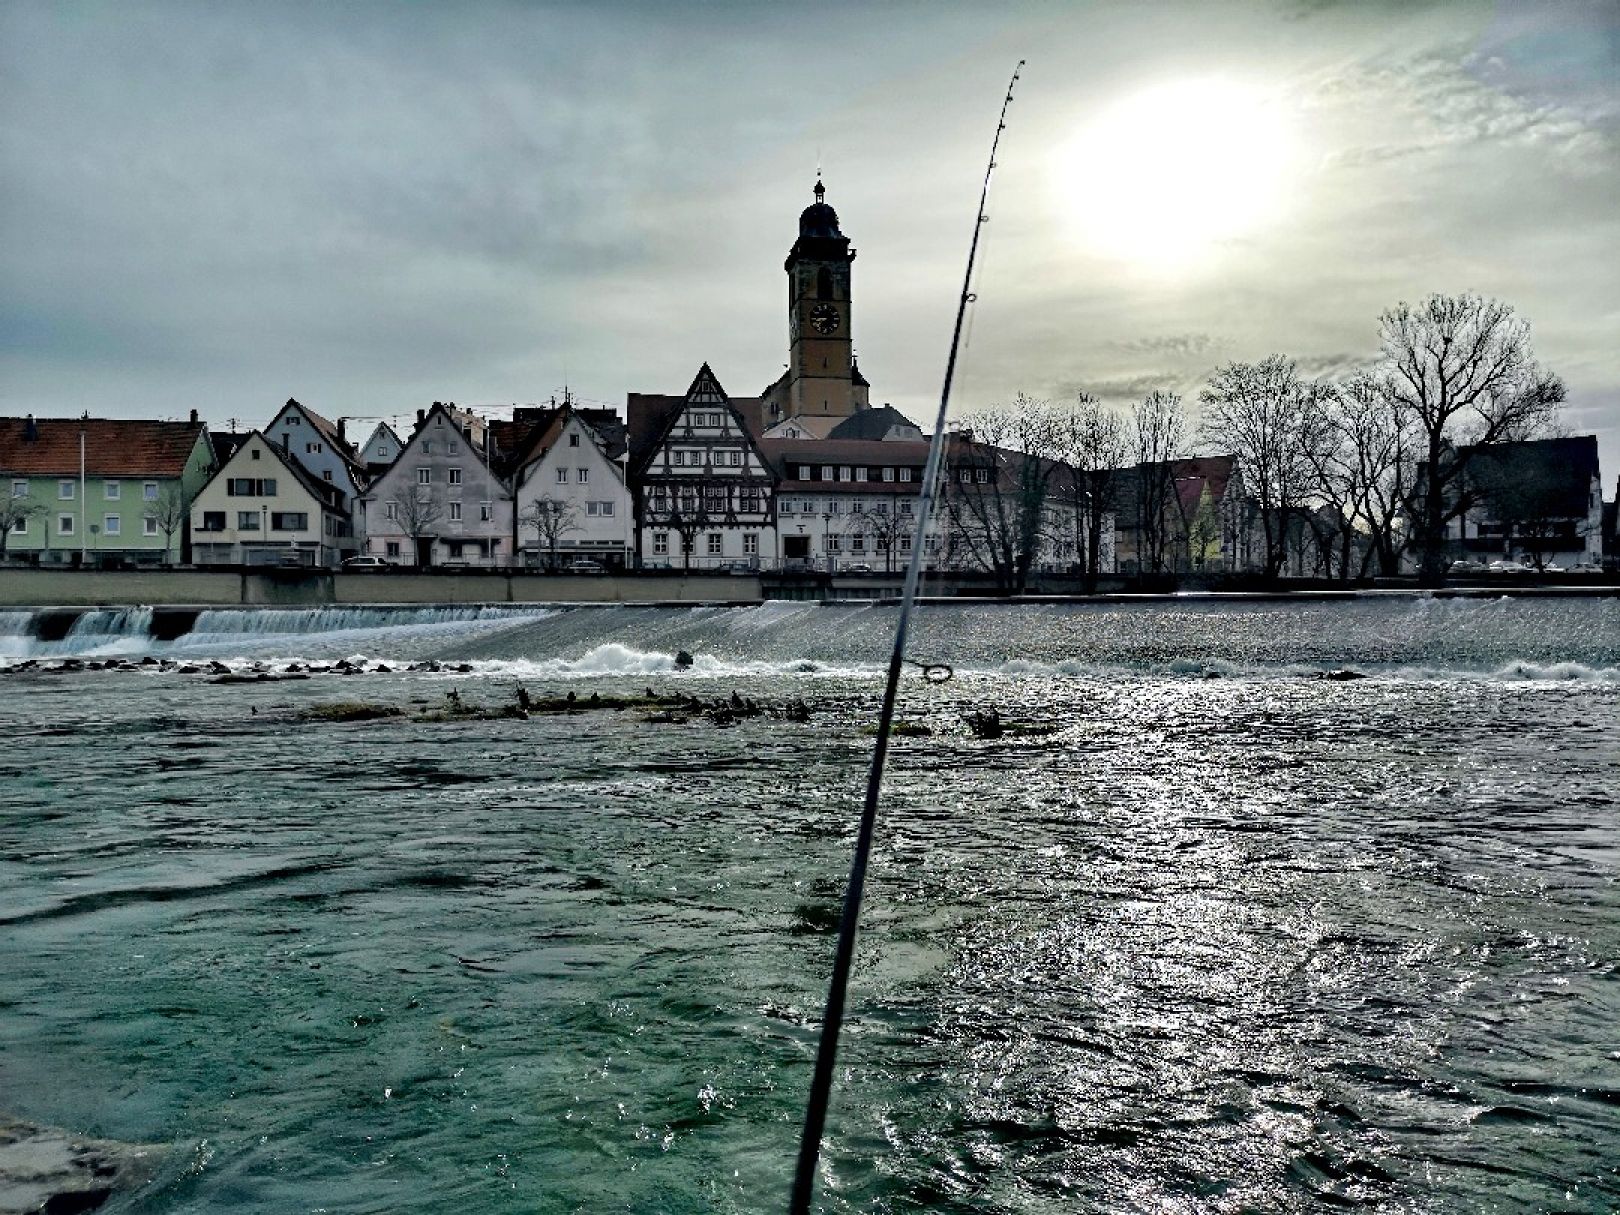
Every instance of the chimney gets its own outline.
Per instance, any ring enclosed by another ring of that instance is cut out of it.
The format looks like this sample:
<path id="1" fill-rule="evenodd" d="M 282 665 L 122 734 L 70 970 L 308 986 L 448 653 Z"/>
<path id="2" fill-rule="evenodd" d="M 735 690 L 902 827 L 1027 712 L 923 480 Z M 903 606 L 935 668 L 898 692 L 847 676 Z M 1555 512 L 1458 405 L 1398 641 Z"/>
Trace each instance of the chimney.
<path id="1" fill-rule="evenodd" d="M 199 414 L 197 408 L 192 408 L 189 413 L 189 418 L 190 424 L 195 425 L 199 423 Z"/>
<path id="2" fill-rule="evenodd" d="M 422 426 L 425 422 L 426 411 L 419 408 L 416 412 L 416 419 L 418 427 Z M 435 406 L 439 403 L 435 402 Z"/>
<path id="3" fill-rule="evenodd" d="M 346 427 L 346 418 L 340 417 L 337 421 L 337 432 L 340 443 L 347 444 Z"/>
<path id="4" fill-rule="evenodd" d="M 34 417 L 30 412 L 25 421 L 23 439 L 26 442 L 37 442 L 39 438 L 37 424 Z"/>

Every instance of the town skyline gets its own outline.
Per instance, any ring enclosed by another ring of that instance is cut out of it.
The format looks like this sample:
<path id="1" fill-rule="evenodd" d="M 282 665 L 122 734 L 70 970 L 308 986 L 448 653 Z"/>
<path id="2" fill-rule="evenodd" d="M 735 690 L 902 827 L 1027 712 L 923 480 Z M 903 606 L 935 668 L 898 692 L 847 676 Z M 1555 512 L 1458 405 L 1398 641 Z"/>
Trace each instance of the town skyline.
<path id="1" fill-rule="evenodd" d="M 962 6 L 777 11 L 732 4 L 670 14 L 653 6 L 469 8 L 447 13 L 228 12 L 144 4 L 121 10 L 7 10 L 4 104 L 6 344 L 0 413 L 178 417 L 195 407 L 214 427 L 261 425 L 289 396 L 330 417 L 407 418 L 436 399 L 487 410 L 543 399 L 566 384 L 580 399 L 622 408 L 628 392 L 676 392 L 706 360 L 732 395 L 755 395 L 779 373 L 786 350 L 781 261 L 819 168 L 855 248 L 854 334 L 873 398 L 930 423 L 994 110 L 1014 61 L 1031 59 L 1003 148 L 957 399 L 961 413 L 1013 397 L 1090 391 L 1121 406 L 1156 388 L 1181 392 L 1190 407 L 1216 365 L 1282 352 L 1312 375 L 1338 375 L 1377 353 L 1378 313 L 1402 300 L 1470 290 L 1507 300 L 1532 324 L 1536 354 L 1570 386 L 1565 428 L 1598 435 L 1605 468 L 1620 467 L 1620 316 L 1616 56 L 1620 19 L 1599 4 L 1535 7 L 1257 4 L 1155 9 L 1013 7 L 990 18 Z M 1176 139 L 1214 99 L 1220 157 L 1183 145 L 1179 158 L 1208 188 L 1120 156 L 1125 134 Z M 776 68 L 797 56 L 803 69 L 785 89 Z"/>

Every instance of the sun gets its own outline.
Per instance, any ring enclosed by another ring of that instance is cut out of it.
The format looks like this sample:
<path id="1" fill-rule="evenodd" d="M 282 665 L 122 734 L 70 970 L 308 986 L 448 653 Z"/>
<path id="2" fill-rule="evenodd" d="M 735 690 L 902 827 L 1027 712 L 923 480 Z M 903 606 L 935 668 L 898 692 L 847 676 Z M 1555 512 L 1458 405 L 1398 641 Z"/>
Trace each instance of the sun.
<path id="1" fill-rule="evenodd" d="M 1216 78 L 1159 85 L 1121 100 L 1103 112 L 1058 152 L 1053 177 L 1060 207 L 1082 242 L 1101 254 L 1164 267 L 1207 261 L 1224 241 L 1260 232 L 1286 210 L 1294 151 L 1292 135 L 1278 105 L 1257 89 Z"/>

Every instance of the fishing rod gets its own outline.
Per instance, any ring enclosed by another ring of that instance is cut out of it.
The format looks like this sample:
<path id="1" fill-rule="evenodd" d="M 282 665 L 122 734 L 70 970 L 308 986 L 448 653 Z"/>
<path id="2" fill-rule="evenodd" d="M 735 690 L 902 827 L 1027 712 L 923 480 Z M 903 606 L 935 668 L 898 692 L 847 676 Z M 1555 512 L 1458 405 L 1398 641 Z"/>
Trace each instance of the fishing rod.
<path id="1" fill-rule="evenodd" d="M 1011 78 L 998 121 L 983 182 L 944 377 L 943 386 L 917 508 L 913 542 L 906 573 L 864 803 L 843 908 L 836 951 L 790 1201 L 790 1215 L 809 1215 L 821 1140 L 825 1124 L 866 875 L 870 853 L 909 626 L 920 578 L 927 530 L 942 458 L 947 411 L 968 306 L 976 299 L 970 288 L 983 225 L 989 221 L 985 205 L 1008 110 L 1025 61 L 1020 59 Z"/>

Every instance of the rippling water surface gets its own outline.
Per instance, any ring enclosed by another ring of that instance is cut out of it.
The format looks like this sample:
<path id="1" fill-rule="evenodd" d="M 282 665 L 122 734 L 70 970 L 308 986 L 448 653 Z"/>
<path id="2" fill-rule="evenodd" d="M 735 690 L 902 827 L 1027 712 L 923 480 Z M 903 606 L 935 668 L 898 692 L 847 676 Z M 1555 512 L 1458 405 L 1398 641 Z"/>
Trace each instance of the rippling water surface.
<path id="1" fill-rule="evenodd" d="M 470 673 L 399 672 L 234 685 L 171 671 L 9 671 L 0 685 L 0 1111 L 111 1138 L 173 1145 L 160 1178 L 116 1210 L 749 1212 L 784 1208 L 892 615 L 886 608 L 776 605 L 752 609 L 500 609 L 421 615 L 208 613 L 191 636 L 157 643 L 140 616 L 90 621 L 61 643 L 33 642 L 17 616 L 0 653 L 225 659 L 233 668 L 339 656 L 467 662 Z M 1387 601 L 1327 604 L 939 608 L 924 613 L 913 655 L 958 667 L 943 687 L 908 678 L 899 715 L 932 733 L 896 740 L 827 1145 L 821 1203 L 831 1212 L 1611 1211 L 1620 1199 L 1620 601 Z M 357 698 L 409 709 L 509 701 L 519 678 L 533 695 L 662 693 L 808 703 L 811 720 L 652 721 L 635 709 L 479 722 L 311 722 L 309 706 Z M 989 706 L 1032 731 L 976 739 L 962 715 Z M 1369 677 L 1339 683 L 1312 676 L 1348 666 Z"/>

